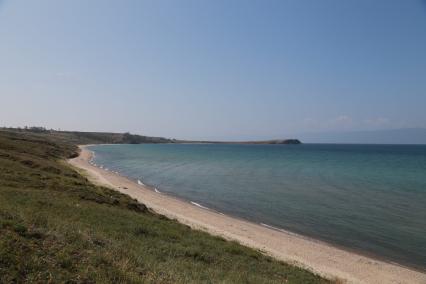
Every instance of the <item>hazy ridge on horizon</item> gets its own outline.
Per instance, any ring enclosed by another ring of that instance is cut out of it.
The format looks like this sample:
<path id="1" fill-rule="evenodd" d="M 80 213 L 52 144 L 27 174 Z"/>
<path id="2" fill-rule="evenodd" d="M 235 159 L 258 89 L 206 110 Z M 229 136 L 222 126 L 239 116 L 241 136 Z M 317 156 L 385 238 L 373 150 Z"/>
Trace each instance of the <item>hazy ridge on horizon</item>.
<path id="1" fill-rule="evenodd" d="M 345 143 L 352 144 L 426 144 L 426 128 L 402 128 L 400 129 L 376 130 L 345 131 L 347 132 L 326 132 L 308 133 L 300 134 L 297 138 L 306 143 Z"/>

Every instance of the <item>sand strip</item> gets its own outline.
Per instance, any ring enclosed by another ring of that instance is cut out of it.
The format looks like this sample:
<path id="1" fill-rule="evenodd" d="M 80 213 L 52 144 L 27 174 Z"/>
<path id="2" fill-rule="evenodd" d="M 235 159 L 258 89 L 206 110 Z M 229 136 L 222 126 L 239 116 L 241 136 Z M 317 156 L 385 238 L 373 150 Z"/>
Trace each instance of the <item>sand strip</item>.
<path id="1" fill-rule="evenodd" d="M 93 166 L 89 162 L 93 153 L 81 145 L 81 153 L 79 157 L 69 160 L 70 164 L 86 171 L 88 177 L 92 182 L 113 188 L 136 199 L 158 213 L 177 220 L 194 228 L 199 229 L 224 238 L 237 241 L 242 244 L 262 251 L 276 258 L 310 270 L 327 278 L 340 280 L 345 283 L 419 283 L 426 284 L 426 274 L 408 268 L 374 259 L 343 250 L 324 243 L 288 232 L 275 230 L 271 227 L 267 227 L 239 219 L 224 215 L 220 213 L 205 209 L 185 201 L 160 193 L 113 172 Z"/>

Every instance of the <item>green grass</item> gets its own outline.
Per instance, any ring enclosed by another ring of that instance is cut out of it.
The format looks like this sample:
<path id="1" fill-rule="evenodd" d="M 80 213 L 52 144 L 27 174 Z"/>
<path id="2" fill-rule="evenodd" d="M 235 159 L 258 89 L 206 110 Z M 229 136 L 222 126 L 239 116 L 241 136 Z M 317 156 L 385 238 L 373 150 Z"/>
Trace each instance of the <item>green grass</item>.
<path id="1" fill-rule="evenodd" d="M 31 135 L 34 137 L 48 137 L 58 142 L 78 144 L 131 144 L 154 143 L 176 143 L 177 141 L 173 139 L 169 139 L 161 137 L 157 137 L 145 136 L 127 133 L 92 132 L 66 131 L 52 130 L 54 129 L 49 130 L 42 127 L 11 128 L 4 128 L 0 127 L 0 131 L 12 133 L 10 132 L 18 133 L 22 135 Z"/>
<path id="2" fill-rule="evenodd" d="M 76 147 L 43 134 L 21 133 L 10 131 L 0 131 L 0 283 L 28 282 L 77 283 L 326 283 L 327 281 L 309 272 L 275 260 L 257 251 L 206 233 L 195 230 L 149 211 L 146 207 L 127 196 L 106 188 L 95 186 L 62 161 L 76 154 Z"/>

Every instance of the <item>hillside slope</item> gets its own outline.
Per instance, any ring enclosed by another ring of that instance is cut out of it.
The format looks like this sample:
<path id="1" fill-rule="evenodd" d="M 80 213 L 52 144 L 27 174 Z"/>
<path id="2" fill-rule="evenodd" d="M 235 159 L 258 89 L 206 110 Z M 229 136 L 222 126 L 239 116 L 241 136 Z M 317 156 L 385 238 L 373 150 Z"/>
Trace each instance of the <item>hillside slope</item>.
<path id="1" fill-rule="evenodd" d="M 22 135 L 31 135 L 34 137 L 50 138 L 57 142 L 70 143 L 77 145 L 80 144 L 131 144 L 154 143 L 175 143 L 177 140 L 160 137 L 155 137 L 126 133 L 96 132 L 65 131 L 54 130 L 52 129 L 49 130 L 43 127 L 8 128 L 0 128 L 3 133 L 18 133 Z"/>

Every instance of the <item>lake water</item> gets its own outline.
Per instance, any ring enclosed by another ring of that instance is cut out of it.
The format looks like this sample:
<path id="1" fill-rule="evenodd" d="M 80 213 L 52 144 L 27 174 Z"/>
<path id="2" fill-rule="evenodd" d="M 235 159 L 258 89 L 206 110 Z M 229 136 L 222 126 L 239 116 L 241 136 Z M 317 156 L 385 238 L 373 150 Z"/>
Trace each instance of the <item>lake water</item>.
<path id="1" fill-rule="evenodd" d="M 287 230 L 414 267 L 426 271 L 426 145 L 351 145 L 317 144 L 289 145 L 164 144 L 142 144 L 138 145 L 106 145 L 89 147 L 96 153 L 94 162 L 135 180 L 154 187 L 160 191 L 230 215 Z"/>

